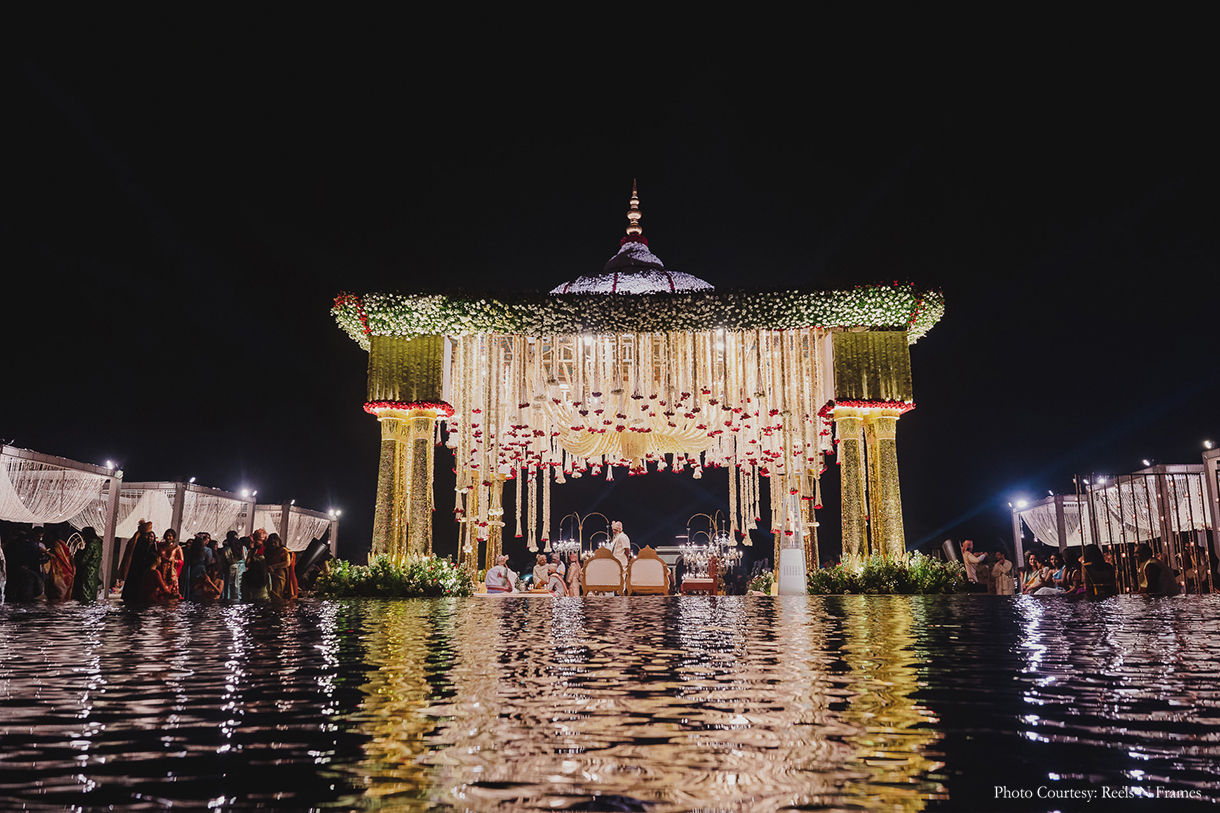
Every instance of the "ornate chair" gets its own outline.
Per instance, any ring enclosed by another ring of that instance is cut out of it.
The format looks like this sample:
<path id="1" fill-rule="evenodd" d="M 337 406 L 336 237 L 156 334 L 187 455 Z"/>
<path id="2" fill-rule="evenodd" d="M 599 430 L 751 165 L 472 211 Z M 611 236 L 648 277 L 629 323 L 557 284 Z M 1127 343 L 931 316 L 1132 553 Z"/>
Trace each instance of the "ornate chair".
<path id="1" fill-rule="evenodd" d="M 612 592 L 616 594 L 622 594 L 624 585 L 624 575 L 621 563 L 612 554 L 608 548 L 598 548 L 593 555 L 584 565 L 582 575 L 582 583 L 586 595 L 592 592 Z"/>
<path id="2" fill-rule="evenodd" d="M 626 580 L 626 595 L 655 594 L 667 595 L 669 591 L 669 571 L 667 566 L 651 546 L 646 546 L 629 565 Z"/>

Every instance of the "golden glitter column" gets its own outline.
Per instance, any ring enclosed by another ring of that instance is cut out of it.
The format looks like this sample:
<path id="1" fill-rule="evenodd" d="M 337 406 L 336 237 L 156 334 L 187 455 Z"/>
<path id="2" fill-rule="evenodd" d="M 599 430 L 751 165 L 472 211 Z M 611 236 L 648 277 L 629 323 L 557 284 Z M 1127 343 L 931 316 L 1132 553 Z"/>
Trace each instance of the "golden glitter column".
<path id="1" fill-rule="evenodd" d="M 872 506 L 872 527 L 874 552 L 880 552 L 891 557 L 903 557 L 906 553 L 903 524 L 896 445 L 896 427 L 900 412 L 892 409 L 869 410 L 866 420 L 870 427 L 869 467 L 870 477 L 869 489 Z"/>
<path id="2" fill-rule="evenodd" d="M 415 409 L 410 412 L 409 422 L 411 438 L 410 485 L 408 494 L 409 508 L 407 535 L 407 552 L 414 556 L 424 556 L 432 553 L 433 475 L 433 436 L 437 412 L 426 409 Z"/>
<path id="3" fill-rule="evenodd" d="M 862 438 L 862 421 L 859 409 L 836 407 L 833 414 L 838 445 L 838 460 L 840 467 L 841 488 L 843 551 L 844 558 L 861 556 L 867 549 L 867 532 L 864 484 L 864 453 Z"/>
<path id="4" fill-rule="evenodd" d="M 380 415 L 379 420 L 382 434 L 374 525 L 371 549 L 371 555 L 387 555 L 400 560 L 406 551 L 407 505 L 405 494 L 410 466 L 410 430 L 406 419 L 393 415 Z"/>

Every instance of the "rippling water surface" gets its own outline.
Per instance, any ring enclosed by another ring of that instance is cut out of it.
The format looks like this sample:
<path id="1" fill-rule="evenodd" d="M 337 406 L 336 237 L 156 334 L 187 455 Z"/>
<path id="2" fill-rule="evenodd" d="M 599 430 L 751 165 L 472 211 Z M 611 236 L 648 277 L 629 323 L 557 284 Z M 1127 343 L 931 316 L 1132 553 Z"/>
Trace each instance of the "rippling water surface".
<path id="1" fill-rule="evenodd" d="M 1212 597 L 1153 599 L 1122 597 L 1096 603 L 982 596 L 846 598 L 655 597 L 586 599 L 486 598 L 397 601 L 304 601 L 286 608 L 246 605 L 130 609 L 120 605 L 0 606 L 0 807 L 42 809 L 265 808 L 650 811 L 1147 809 L 1212 805 L 1220 796 L 1220 602 Z M 1093 803 L 1045 798 L 1061 791 L 1094 791 Z"/>

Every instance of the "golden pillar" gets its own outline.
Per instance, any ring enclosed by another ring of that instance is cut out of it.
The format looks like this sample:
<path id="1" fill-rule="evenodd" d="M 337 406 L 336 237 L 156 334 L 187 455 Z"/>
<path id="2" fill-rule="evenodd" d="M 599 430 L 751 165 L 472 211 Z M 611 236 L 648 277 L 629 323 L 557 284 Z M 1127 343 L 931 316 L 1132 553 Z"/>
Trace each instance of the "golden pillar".
<path id="1" fill-rule="evenodd" d="M 862 438 L 862 421 L 858 409 L 836 407 L 833 415 L 836 426 L 836 436 L 838 443 L 838 461 L 840 466 L 843 544 L 843 558 L 860 556 L 867 552 L 867 510 L 865 499 L 864 453 Z"/>
<path id="2" fill-rule="evenodd" d="M 385 554 L 399 561 L 408 555 L 419 556 L 430 554 L 432 547 L 433 482 L 433 439 L 437 417 L 453 413 L 443 399 L 443 374 L 444 340 L 442 336 L 397 337 L 373 336 L 370 341 L 366 411 L 377 416 L 383 428 L 372 549 L 373 554 Z"/>
<path id="3" fill-rule="evenodd" d="M 371 549 L 371 555 L 388 555 L 395 559 L 401 559 L 406 550 L 407 502 L 402 496 L 408 479 L 408 465 L 410 448 L 408 424 L 403 418 L 388 416 L 379 416 L 382 437 L 377 489 L 377 498 Z"/>
<path id="4" fill-rule="evenodd" d="M 436 418 L 436 411 L 420 409 L 413 410 L 382 409 L 377 412 L 382 428 L 382 437 L 372 549 L 373 555 L 384 554 L 401 561 L 408 554 L 416 556 L 430 554 L 432 545 L 433 479 L 433 435 Z"/>
<path id="5" fill-rule="evenodd" d="M 869 410 L 865 420 L 869 441 L 868 451 L 870 480 L 869 485 L 873 550 L 891 557 L 902 557 L 906 554 L 902 514 L 896 446 L 896 427 L 900 412 L 895 409 Z"/>

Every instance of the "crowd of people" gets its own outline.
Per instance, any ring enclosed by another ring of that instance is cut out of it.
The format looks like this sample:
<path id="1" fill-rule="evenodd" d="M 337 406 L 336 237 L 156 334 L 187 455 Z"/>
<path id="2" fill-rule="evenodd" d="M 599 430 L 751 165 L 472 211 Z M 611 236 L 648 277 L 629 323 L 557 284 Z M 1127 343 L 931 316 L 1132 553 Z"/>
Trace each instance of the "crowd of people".
<path id="1" fill-rule="evenodd" d="M 149 522 L 141 520 L 136 533 L 125 543 L 114 588 L 126 602 L 143 604 L 182 601 L 284 601 L 296 598 L 300 591 L 296 571 L 296 556 L 277 534 L 259 530 L 248 537 L 239 537 L 237 531 L 229 531 L 223 542 L 199 532 L 183 545 L 174 529 L 167 529 L 159 538 Z M 94 528 L 87 527 L 65 539 L 64 532 L 53 526 L 25 529 L 0 548 L 0 602 L 46 600 L 54 603 L 67 600 L 92 601 L 105 597 L 102 581 L 103 545 Z"/>
<path id="2" fill-rule="evenodd" d="M 183 549 L 173 529 L 167 529 L 158 540 L 149 522 L 140 522 L 138 532 L 126 543 L 118 572 L 119 586 L 124 601 L 135 603 L 159 603 L 187 600 L 201 601 L 236 600 L 254 601 L 289 600 L 297 597 L 299 590 L 295 569 L 295 553 L 289 550 L 278 534 L 259 530 L 249 537 L 239 537 L 236 531 L 229 531 L 223 543 L 213 539 L 206 533 L 197 533 Z"/>
<path id="3" fill-rule="evenodd" d="M 989 563 L 987 553 L 976 553 L 970 539 L 961 544 L 962 558 L 971 591 L 1008 595 L 1107 597 L 1121 593 L 1114 564 L 1109 557 L 1109 553 L 1096 544 L 1086 545 L 1080 557 L 1064 556 L 1056 551 L 1044 556 L 1036 552 L 1027 553 L 1025 566 L 1017 571 L 1002 550 L 995 551 Z M 1142 543 L 1135 548 L 1139 593 L 1154 596 L 1174 596 L 1184 591 L 1175 571 L 1157 556 L 1150 544 Z"/>

